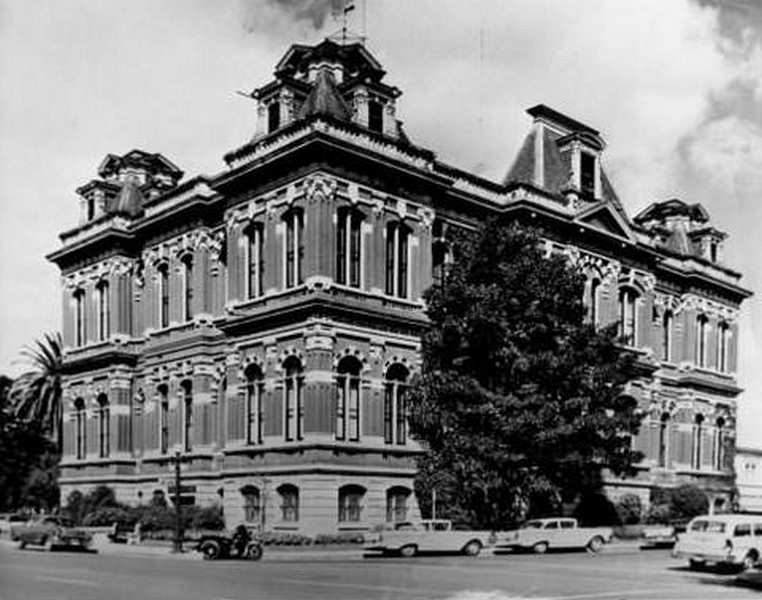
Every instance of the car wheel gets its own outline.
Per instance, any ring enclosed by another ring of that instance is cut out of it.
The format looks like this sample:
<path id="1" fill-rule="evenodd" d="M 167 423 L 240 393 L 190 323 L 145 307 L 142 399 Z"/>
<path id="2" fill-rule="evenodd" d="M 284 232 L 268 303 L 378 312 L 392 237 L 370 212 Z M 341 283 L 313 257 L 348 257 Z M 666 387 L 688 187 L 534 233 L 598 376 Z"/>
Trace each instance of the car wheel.
<path id="1" fill-rule="evenodd" d="M 410 544 L 402 547 L 399 551 L 400 555 L 407 558 L 415 556 L 417 553 L 417 546 L 413 545 L 414 544 Z"/>
<path id="2" fill-rule="evenodd" d="M 532 548 L 533 552 L 537 554 L 542 554 L 546 553 L 549 548 L 549 544 L 546 542 L 537 542 Z"/>
<path id="3" fill-rule="evenodd" d="M 744 558 L 740 566 L 741 571 L 746 571 L 754 568 L 757 562 L 757 555 L 753 552 L 749 552 Z"/>
<path id="4" fill-rule="evenodd" d="M 221 553 L 221 549 L 219 544 L 215 541 L 207 540 L 201 544 L 199 549 L 203 556 L 204 560 L 215 560 L 219 557 Z"/>
<path id="5" fill-rule="evenodd" d="M 689 559 L 689 568 L 692 570 L 703 570 L 705 566 L 705 561 L 693 559 Z"/>
<path id="6" fill-rule="evenodd" d="M 599 536 L 594 536 L 589 542 L 587 547 L 593 552 L 599 552 L 602 548 L 604 544 L 604 540 Z"/>
<path id="7" fill-rule="evenodd" d="M 482 543 L 477 540 L 472 540 L 465 545 L 462 551 L 466 556 L 477 556 L 480 554 L 482 547 Z"/>
<path id="8" fill-rule="evenodd" d="M 247 546 L 245 553 L 246 558 L 253 560 L 258 560 L 262 558 L 263 553 L 263 549 L 260 543 L 254 542 L 250 542 Z"/>
<path id="9" fill-rule="evenodd" d="M 45 537 L 42 541 L 42 545 L 46 551 L 51 552 L 54 550 L 54 545 L 52 537 Z"/>
<path id="10" fill-rule="evenodd" d="M 26 541 L 22 540 L 21 539 L 18 543 L 18 548 L 22 550 L 25 549 L 26 545 L 27 545 Z"/>

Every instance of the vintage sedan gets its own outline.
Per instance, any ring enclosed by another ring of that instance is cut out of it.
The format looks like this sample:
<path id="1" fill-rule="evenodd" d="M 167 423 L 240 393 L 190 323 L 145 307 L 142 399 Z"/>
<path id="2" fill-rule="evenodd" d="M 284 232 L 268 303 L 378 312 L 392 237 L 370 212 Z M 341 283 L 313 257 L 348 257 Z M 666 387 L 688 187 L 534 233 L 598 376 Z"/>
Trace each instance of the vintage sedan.
<path id="1" fill-rule="evenodd" d="M 528 521 L 518 530 L 505 532 L 496 544 L 497 549 L 530 550 L 539 554 L 545 553 L 550 549 L 579 549 L 586 548 L 594 552 L 598 551 L 612 539 L 612 529 L 607 527 L 580 527 L 576 519 L 570 518 L 545 518 Z"/>
<path id="2" fill-rule="evenodd" d="M 61 548 L 75 548 L 85 550 L 89 549 L 93 537 L 87 532 L 81 529 L 75 528 L 69 520 L 55 515 L 49 515 L 12 529 L 12 535 L 19 543 L 19 548 L 23 549 L 28 545 L 38 545 L 50 550 Z"/>
<path id="3" fill-rule="evenodd" d="M 380 552 L 385 555 L 396 554 L 405 557 L 411 557 L 422 552 L 458 552 L 468 556 L 478 556 L 483 548 L 490 546 L 494 543 L 494 533 L 486 531 L 455 530 L 449 520 L 435 519 L 415 522 L 396 523 L 394 530 L 365 534 L 365 550 L 369 552 Z"/>

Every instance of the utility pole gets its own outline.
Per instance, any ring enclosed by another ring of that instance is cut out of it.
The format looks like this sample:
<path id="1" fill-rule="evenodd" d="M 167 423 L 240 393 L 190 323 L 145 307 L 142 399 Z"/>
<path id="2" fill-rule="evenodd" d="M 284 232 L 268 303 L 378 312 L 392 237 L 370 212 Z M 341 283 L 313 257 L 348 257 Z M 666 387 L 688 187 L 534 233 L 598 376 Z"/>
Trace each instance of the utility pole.
<path id="1" fill-rule="evenodd" d="M 180 501 L 181 495 L 181 455 L 180 450 L 176 450 L 174 455 L 175 467 L 175 492 L 174 496 L 175 512 L 175 530 L 173 552 L 178 553 L 183 553 L 183 542 L 182 513 Z"/>

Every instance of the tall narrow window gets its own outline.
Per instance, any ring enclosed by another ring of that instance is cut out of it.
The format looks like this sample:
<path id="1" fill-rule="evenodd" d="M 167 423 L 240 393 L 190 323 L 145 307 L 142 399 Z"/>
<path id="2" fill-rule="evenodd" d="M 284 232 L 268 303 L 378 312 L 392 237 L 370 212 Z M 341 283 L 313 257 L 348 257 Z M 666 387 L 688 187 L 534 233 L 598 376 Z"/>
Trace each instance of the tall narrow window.
<path id="1" fill-rule="evenodd" d="M 294 209 L 288 212 L 284 217 L 286 228 L 285 253 L 286 265 L 286 287 L 290 288 L 303 283 L 303 258 L 304 254 L 303 237 L 303 214 L 301 210 Z"/>
<path id="2" fill-rule="evenodd" d="M 88 221 L 92 220 L 95 216 L 95 200 L 93 196 L 89 196 L 86 201 L 86 217 Z"/>
<path id="3" fill-rule="evenodd" d="M 77 347 L 85 345 L 85 309 L 84 305 L 85 299 L 85 295 L 84 290 L 79 289 L 74 292 L 75 314 L 75 341 Z"/>
<path id="4" fill-rule="evenodd" d="M 362 504 L 366 491 L 364 487 L 357 485 L 350 484 L 339 488 L 338 499 L 338 520 L 340 523 L 347 522 L 360 522 L 362 519 Z"/>
<path id="5" fill-rule="evenodd" d="M 186 452 L 192 451 L 193 446 L 193 402 L 192 383 L 186 379 L 181 385 L 183 393 L 183 445 Z"/>
<path id="6" fill-rule="evenodd" d="M 598 299 L 601 282 L 599 278 L 593 278 L 589 281 L 588 292 L 588 297 L 586 302 L 587 308 L 587 312 L 590 323 L 594 325 L 597 324 L 598 318 Z"/>
<path id="7" fill-rule="evenodd" d="M 248 485 L 241 489 L 241 493 L 243 498 L 244 522 L 257 524 L 260 523 L 260 494 L 259 489 L 254 486 Z"/>
<path id="8" fill-rule="evenodd" d="M 299 522 L 299 490 L 296 486 L 289 484 L 285 484 L 280 486 L 277 490 L 281 500 L 281 517 L 284 522 Z"/>
<path id="9" fill-rule="evenodd" d="M 252 365 L 247 368 L 245 373 L 247 382 L 246 395 L 247 431 L 247 442 L 250 444 L 261 444 L 263 440 L 262 417 L 262 400 L 264 388 L 263 374 L 260 368 L 256 365 Z"/>
<path id="10" fill-rule="evenodd" d="M 358 442 L 360 434 L 360 425 L 361 363 L 354 357 L 345 357 L 340 362 L 337 371 L 336 439 L 341 440 L 347 439 Z"/>
<path id="11" fill-rule="evenodd" d="M 668 310 L 663 313 L 662 322 L 661 349 L 661 357 L 663 361 L 671 361 L 672 348 L 673 313 Z"/>
<path id="12" fill-rule="evenodd" d="M 696 344 L 695 353 L 697 366 L 702 367 L 707 367 L 707 338 L 709 326 L 707 317 L 704 315 L 698 315 L 696 322 Z"/>
<path id="13" fill-rule="evenodd" d="M 299 360 L 294 357 L 289 357 L 284 364 L 285 375 L 284 382 L 285 426 L 285 440 L 290 441 L 295 439 L 301 440 L 303 436 L 303 400 L 302 396 L 303 376 L 302 366 Z"/>
<path id="14" fill-rule="evenodd" d="M 158 267 L 159 283 L 159 305 L 160 327 L 165 328 L 169 326 L 169 265 L 165 263 Z"/>
<path id="15" fill-rule="evenodd" d="M 259 297 L 264 293 L 263 286 L 264 265 L 263 240 L 264 235 L 263 226 L 257 223 L 251 225 L 248 229 L 246 234 L 247 246 L 247 297 L 251 299 Z"/>
<path id="16" fill-rule="evenodd" d="M 267 110 L 268 116 L 268 133 L 272 132 L 279 128 L 280 124 L 281 115 L 280 114 L 280 103 L 276 101 L 269 103 Z"/>
<path id="17" fill-rule="evenodd" d="M 96 286 L 98 310 L 98 337 L 101 342 L 107 340 L 110 334 L 110 327 L 109 294 L 109 286 L 107 281 L 102 281 Z"/>
<path id="18" fill-rule="evenodd" d="M 409 231 L 403 224 L 394 222 L 387 225 L 386 232 L 386 294 L 406 298 L 408 293 L 408 243 Z"/>
<path id="19" fill-rule="evenodd" d="M 721 417 L 716 420 L 715 448 L 714 465 L 716 471 L 722 471 L 725 467 L 725 420 Z"/>
<path id="20" fill-rule="evenodd" d="M 657 462 L 658 466 L 663 468 L 667 466 L 668 450 L 669 452 L 668 443 L 669 423 L 670 417 L 668 413 L 662 413 L 659 423 L 658 436 L 658 458 Z"/>
<path id="21" fill-rule="evenodd" d="M 635 346 L 637 338 L 637 302 L 638 294 L 632 288 L 622 288 L 619 293 L 619 334 L 625 344 L 629 346 Z"/>
<path id="22" fill-rule="evenodd" d="M 337 282 L 354 287 L 360 287 L 361 267 L 361 231 L 362 215 L 356 210 L 344 208 L 338 211 L 336 267 Z"/>
<path id="23" fill-rule="evenodd" d="M 383 133 L 383 105 L 379 102 L 375 100 L 368 101 L 368 126 L 370 130 L 380 133 Z"/>
<path id="24" fill-rule="evenodd" d="M 98 422 L 99 444 L 99 456 L 102 458 L 109 456 L 110 442 L 110 411 L 108 397 L 104 394 L 100 394 L 97 399 L 98 409 Z"/>
<path id="25" fill-rule="evenodd" d="M 169 447 L 169 411 L 168 386 L 163 384 L 158 387 L 159 399 L 159 408 L 160 412 L 159 417 L 159 433 L 160 441 L 159 445 L 161 454 L 167 454 Z"/>
<path id="26" fill-rule="evenodd" d="M 586 152 L 581 152 L 580 157 L 580 185 L 582 193 L 587 195 L 594 196 L 595 192 L 595 163 L 596 159 L 594 155 Z"/>
<path id="27" fill-rule="evenodd" d="M 394 364 L 387 369 L 384 400 L 384 439 L 387 444 L 406 444 L 407 421 L 405 395 L 409 371 L 402 364 Z"/>
<path id="28" fill-rule="evenodd" d="M 407 503 L 411 493 L 411 489 L 400 486 L 396 486 L 387 490 L 386 495 L 386 522 L 402 522 L 407 520 Z"/>
<path id="29" fill-rule="evenodd" d="M 82 398 L 77 398 L 74 403 L 76 445 L 76 459 L 84 459 L 86 456 L 86 414 L 85 403 Z"/>
<path id="30" fill-rule="evenodd" d="M 703 441 L 703 427 L 704 419 L 703 415 L 700 414 L 695 416 L 695 424 L 693 430 L 694 435 L 693 444 L 693 468 L 697 470 L 701 469 L 702 455 L 703 449 L 702 445 Z"/>
<path id="31" fill-rule="evenodd" d="M 716 345 L 717 351 L 717 369 L 721 372 L 728 372 L 728 351 L 729 329 L 728 324 L 722 321 L 717 328 L 717 341 Z"/>
<path id="32" fill-rule="evenodd" d="M 193 317 L 194 278 L 193 275 L 193 259 L 191 255 L 187 255 L 182 259 L 183 269 L 183 287 L 184 309 L 184 320 L 189 322 Z"/>

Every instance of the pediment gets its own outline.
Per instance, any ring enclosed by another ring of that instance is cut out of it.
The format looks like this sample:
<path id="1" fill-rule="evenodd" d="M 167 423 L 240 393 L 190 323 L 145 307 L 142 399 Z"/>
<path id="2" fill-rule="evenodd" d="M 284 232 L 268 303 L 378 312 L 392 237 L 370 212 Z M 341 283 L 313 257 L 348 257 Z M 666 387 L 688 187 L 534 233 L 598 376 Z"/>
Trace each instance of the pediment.
<path id="1" fill-rule="evenodd" d="M 634 237 L 630 227 L 626 220 L 619 213 L 619 212 L 607 203 L 598 203 L 588 208 L 577 215 L 575 221 L 600 230 L 612 235 L 632 241 L 634 241 Z"/>

